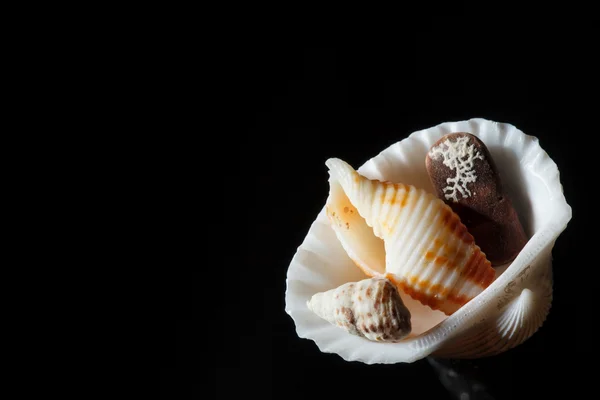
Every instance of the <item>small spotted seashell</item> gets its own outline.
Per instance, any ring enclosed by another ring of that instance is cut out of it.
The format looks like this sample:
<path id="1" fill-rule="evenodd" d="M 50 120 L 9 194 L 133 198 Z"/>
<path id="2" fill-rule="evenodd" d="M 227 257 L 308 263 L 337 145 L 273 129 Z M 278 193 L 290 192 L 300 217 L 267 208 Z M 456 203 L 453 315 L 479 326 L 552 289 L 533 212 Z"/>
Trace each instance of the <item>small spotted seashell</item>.
<path id="1" fill-rule="evenodd" d="M 399 341 L 408 335 L 411 331 L 410 313 L 404 304 L 395 286 L 388 279 L 376 277 L 353 283 L 347 283 L 328 291 L 315 294 L 306 305 L 316 314 L 332 324 L 344 329 L 350 333 L 373 341 L 392 342 Z"/>

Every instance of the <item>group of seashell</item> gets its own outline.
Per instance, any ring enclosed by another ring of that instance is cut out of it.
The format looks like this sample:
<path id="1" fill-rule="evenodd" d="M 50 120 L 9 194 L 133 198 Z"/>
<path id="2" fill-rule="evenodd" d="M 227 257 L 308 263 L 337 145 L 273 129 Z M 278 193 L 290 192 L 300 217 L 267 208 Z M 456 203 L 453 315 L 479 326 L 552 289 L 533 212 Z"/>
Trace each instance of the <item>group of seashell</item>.
<path id="1" fill-rule="evenodd" d="M 527 237 L 509 198 L 504 190 L 495 164 L 483 141 L 468 133 L 459 132 L 446 135 L 431 146 L 425 161 L 428 173 L 437 195 L 416 187 L 397 182 L 383 182 L 366 178 L 341 159 L 328 159 L 330 191 L 326 204 L 326 213 L 337 238 L 348 255 L 369 278 L 358 282 L 350 282 L 333 289 L 313 295 L 307 303 L 308 308 L 318 316 L 354 335 L 381 342 L 399 342 L 411 333 L 411 314 L 399 295 L 399 290 L 430 308 L 450 315 L 486 289 L 496 278 L 496 267 L 512 261 L 527 242 Z"/>

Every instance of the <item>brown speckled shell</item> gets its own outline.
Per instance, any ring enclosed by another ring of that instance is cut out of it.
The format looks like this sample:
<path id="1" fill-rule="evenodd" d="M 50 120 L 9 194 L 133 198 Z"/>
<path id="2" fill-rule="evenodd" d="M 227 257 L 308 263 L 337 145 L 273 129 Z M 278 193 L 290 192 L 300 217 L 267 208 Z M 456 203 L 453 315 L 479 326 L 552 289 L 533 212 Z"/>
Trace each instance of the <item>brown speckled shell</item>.
<path id="1" fill-rule="evenodd" d="M 404 304 L 395 286 L 388 280 L 384 278 L 372 278 L 353 283 L 348 283 L 334 289 L 313 295 L 307 306 L 322 318 L 354 335 L 361 336 L 373 341 L 392 342 L 399 341 L 409 334 L 411 330 L 410 313 Z"/>

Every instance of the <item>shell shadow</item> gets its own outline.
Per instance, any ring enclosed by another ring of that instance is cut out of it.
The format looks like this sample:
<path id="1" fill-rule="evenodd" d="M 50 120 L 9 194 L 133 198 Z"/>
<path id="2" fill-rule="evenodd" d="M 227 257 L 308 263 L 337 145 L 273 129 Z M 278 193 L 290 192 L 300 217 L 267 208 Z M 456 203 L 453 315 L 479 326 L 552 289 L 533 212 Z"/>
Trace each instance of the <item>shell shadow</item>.
<path id="1" fill-rule="evenodd" d="M 457 364 L 450 359 L 427 357 L 427 361 L 431 366 L 436 374 L 440 382 L 454 399 L 461 400 L 467 399 L 472 400 L 493 400 L 498 399 L 491 394 L 489 389 L 475 369 L 471 368 L 465 368 L 465 365 Z"/>

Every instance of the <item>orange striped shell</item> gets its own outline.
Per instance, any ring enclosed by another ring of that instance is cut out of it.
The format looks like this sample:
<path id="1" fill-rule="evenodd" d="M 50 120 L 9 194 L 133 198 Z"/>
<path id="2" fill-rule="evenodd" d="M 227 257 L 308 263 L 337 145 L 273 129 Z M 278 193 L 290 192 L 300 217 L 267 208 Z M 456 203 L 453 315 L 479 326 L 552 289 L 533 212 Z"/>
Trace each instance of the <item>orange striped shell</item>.
<path id="1" fill-rule="evenodd" d="M 367 179 L 342 160 L 331 159 L 326 162 L 330 170 L 330 194 L 326 206 L 328 215 L 338 238 L 351 258 L 368 276 L 385 276 L 401 290 L 423 304 L 450 315 L 480 293 L 491 284 L 495 277 L 495 271 L 456 214 L 441 200 L 426 191 L 413 186 Z"/>

